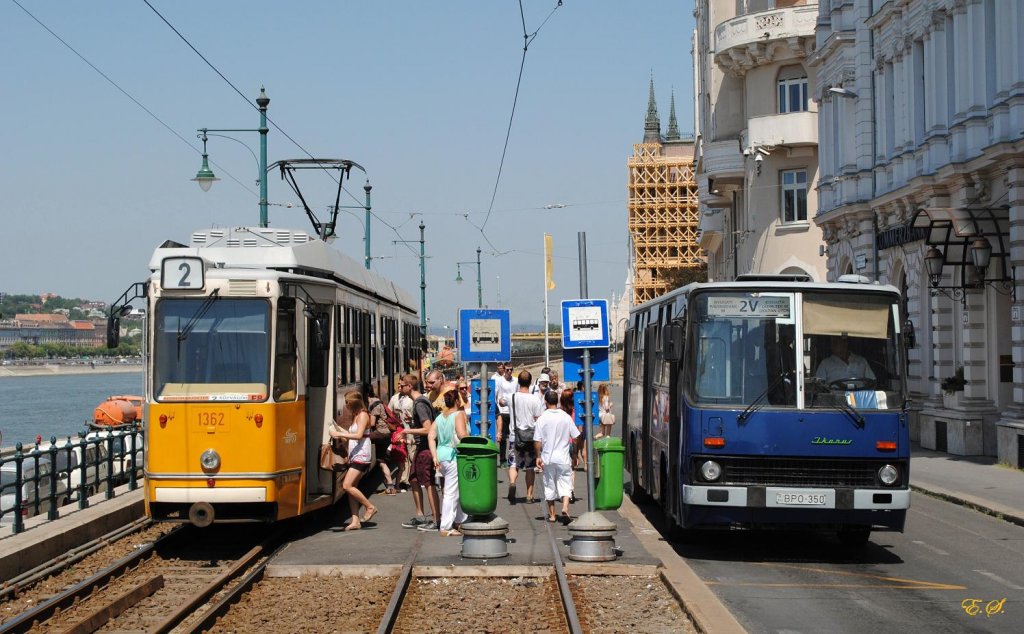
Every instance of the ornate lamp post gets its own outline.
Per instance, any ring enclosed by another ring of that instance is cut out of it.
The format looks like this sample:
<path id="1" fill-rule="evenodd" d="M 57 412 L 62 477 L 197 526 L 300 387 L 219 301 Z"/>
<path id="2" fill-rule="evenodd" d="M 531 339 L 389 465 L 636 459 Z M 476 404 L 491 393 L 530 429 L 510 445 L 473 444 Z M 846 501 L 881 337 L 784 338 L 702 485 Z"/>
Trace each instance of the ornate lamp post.
<path id="1" fill-rule="evenodd" d="M 476 251 L 477 282 L 478 308 L 483 308 L 482 297 L 481 264 L 481 249 L 479 246 Z M 457 276 L 455 281 L 460 284 L 464 281 L 461 275 L 461 264 L 471 264 L 474 262 L 468 261 L 461 262 L 457 262 Z"/>
<path id="2" fill-rule="evenodd" d="M 259 227 L 268 227 L 268 202 L 266 176 L 267 170 L 267 135 L 268 131 L 266 119 L 267 108 L 270 102 L 266 95 L 263 86 L 256 101 L 260 114 L 260 127 L 256 129 L 218 129 L 202 128 L 198 130 L 203 144 L 202 165 L 195 178 L 191 179 L 196 182 L 204 192 L 209 190 L 213 183 L 219 180 L 208 166 L 207 141 L 210 132 L 258 132 L 260 136 L 260 155 L 258 161 L 260 193 L 260 216 Z M 223 136 L 215 134 L 211 136 Z"/>

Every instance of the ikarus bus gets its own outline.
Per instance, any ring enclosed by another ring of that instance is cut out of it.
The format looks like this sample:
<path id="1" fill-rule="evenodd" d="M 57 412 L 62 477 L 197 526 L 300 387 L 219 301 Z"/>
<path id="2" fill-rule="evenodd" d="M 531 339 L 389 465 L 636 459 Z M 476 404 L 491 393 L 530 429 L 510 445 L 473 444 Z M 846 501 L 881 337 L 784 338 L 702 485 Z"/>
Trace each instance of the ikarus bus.
<path id="1" fill-rule="evenodd" d="M 729 282 L 692 284 L 634 308 L 630 314 L 625 351 L 627 385 L 624 394 L 626 462 L 636 496 L 648 495 L 659 501 L 674 537 L 683 537 L 689 529 L 720 528 L 803 527 L 836 531 L 844 544 L 864 544 L 874 529 L 902 531 L 910 502 L 908 417 L 899 292 L 890 286 L 851 282 L 817 283 L 782 277 L 755 277 Z"/>

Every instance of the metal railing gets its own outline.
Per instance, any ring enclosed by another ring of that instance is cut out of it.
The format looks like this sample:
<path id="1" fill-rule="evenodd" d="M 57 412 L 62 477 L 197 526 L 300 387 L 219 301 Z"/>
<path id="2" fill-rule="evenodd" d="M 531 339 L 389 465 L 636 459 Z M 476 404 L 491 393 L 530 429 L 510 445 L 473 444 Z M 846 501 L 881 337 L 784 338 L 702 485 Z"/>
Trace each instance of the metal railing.
<path id="1" fill-rule="evenodd" d="M 127 483 L 130 490 L 136 489 L 143 476 L 143 440 L 141 423 L 115 428 L 102 428 L 79 432 L 78 436 L 59 440 L 53 435 L 47 443 L 40 439 L 26 450 L 22 443 L 17 443 L 13 454 L 0 454 L 0 528 L 10 521 L 13 533 L 24 532 L 26 518 L 46 513 L 48 521 L 60 517 L 60 508 L 74 501 L 79 509 L 88 508 L 90 495 L 103 491 L 107 500 L 113 497 L 116 486 Z"/>

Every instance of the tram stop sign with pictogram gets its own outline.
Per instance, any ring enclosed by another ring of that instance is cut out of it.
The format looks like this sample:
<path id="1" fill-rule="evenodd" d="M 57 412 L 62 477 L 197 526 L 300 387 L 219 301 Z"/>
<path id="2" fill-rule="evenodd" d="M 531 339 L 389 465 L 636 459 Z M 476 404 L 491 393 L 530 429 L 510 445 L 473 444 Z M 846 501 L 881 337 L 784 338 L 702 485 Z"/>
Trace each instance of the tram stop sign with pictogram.
<path id="1" fill-rule="evenodd" d="M 459 311 L 459 341 L 460 357 L 463 362 L 491 362 L 506 361 L 511 358 L 511 343 L 510 314 L 508 310 L 464 309 Z"/>
<path id="2" fill-rule="evenodd" d="M 562 341 L 563 349 L 580 348 L 607 348 L 609 344 L 608 311 L 607 300 L 599 299 L 562 300 Z"/>

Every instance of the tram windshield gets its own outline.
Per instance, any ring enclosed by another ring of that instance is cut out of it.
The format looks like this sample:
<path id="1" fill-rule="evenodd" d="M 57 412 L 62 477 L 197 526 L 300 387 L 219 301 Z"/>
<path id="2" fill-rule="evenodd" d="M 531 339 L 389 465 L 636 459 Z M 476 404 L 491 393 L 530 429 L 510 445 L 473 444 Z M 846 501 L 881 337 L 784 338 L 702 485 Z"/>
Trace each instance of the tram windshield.
<path id="1" fill-rule="evenodd" d="M 212 296 L 198 299 L 162 299 L 157 303 L 154 322 L 153 377 L 153 393 L 158 401 L 261 401 L 267 398 L 269 376 L 270 304 L 262 299 L 222 299 Z"/>
<path id="2" fill-rule="evenodd" d="M 689 389 L 695 401 L 704 405 L 797 407 L 801 366 L 806 407 L 838 409 L 881 409 L 899 407 L 903 387 L 896 338 L 893 298 L 877 294 L 748 292 L 725 292 L 696 294 L 690 301 L 690 361 L 693 365 Z"/>

